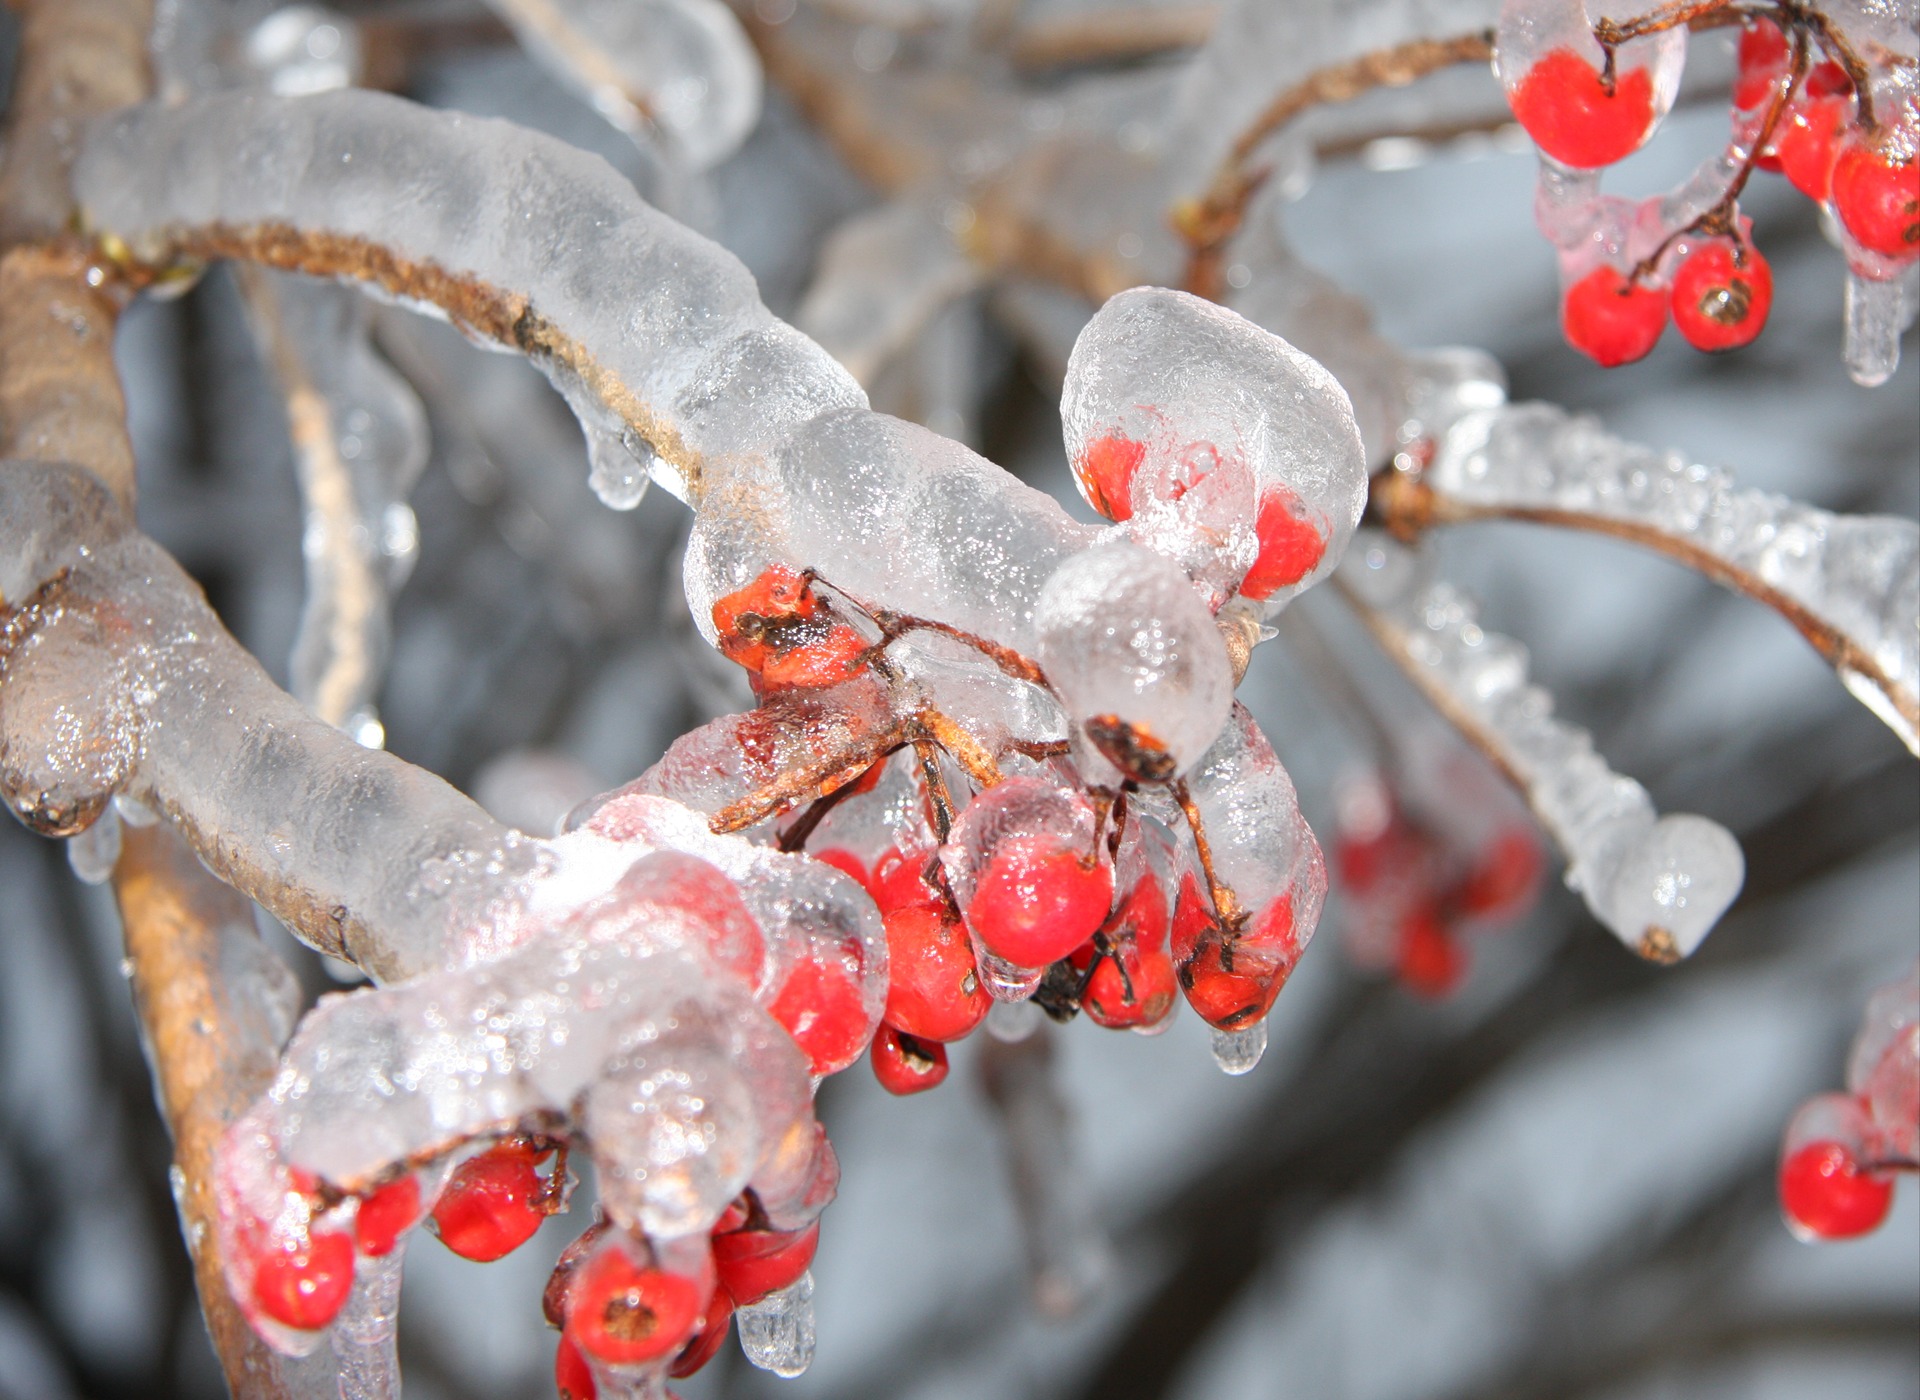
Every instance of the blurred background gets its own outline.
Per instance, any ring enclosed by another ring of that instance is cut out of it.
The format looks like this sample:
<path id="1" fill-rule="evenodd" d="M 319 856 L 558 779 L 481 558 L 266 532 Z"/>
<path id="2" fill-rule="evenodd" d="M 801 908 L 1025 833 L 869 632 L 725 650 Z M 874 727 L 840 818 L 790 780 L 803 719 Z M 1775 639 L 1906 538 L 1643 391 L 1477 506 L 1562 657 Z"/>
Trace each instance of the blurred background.
<path id="1" fill-rule="evenodd" d="M 940 1091 L 893 1101 L 860 1065 L 822 1087 L 821 1110 L 845 1169 L 816 1263 L 819 1354 L 808 1376 L 783 1382 L 749 1369 L 730 1346 L 682 1395 L 899 1400 L 1149 1397 L 1818 1397 L 1901 1400 L 1920 1393 L 1920 1189 L 1905 1179 L 1888 1225 L 1860 1242 L 1809 1248 L 1781 1226 L 1771 1181 L 1782 1127 L 1801 1098 L 1837 1086 L 1865 997 L 1920 955 L 1920 786 L 1911 757 L 1779 617 L 1628 545 L 1507 524 L 1459 529 L 1436 540 L 1444 572 L 1483 599 L 1483 622 L 1530 647 L 1536 679 L 1665 810 L 1703 812 L 1736 832 L 1748 855 L 1746 893 L 1700 954 L 1673 970 L 1643 965 L 1600 929 L 1556 877 L 1523 919 L 1472 937 L 1465 980 L 1435 999 L 1350 955 L 1337 888 L 1313 949 L 1274 1012 L 1268 1056 L 1244 1079 L 1221 1075 L 1191 1014 L 1154 1039 L 1069 1024 L 1012 1044 L 976 1035 Z M 535 371 L 392 307 L 373 310 L 374 341 L 427 407 L 433 452 L 413 496 L 419 561 L 396 600 L 391 668 L 378 700 L 387 746 L 529 826 L 644 769 L 679 732 L 752 698 L 692 633 L 676 572 L 688 514 L 659 491 L 623 515 L 594 499 L 575 421 Z M 1912 335 L 1893 383 L 1859 389 L 1839 361 L 1842 267 L 1806 201 L 1762 178 L 1747 199 L 1777 277 L 1773 324 L 1751 350 L 1711 359 L 1669 339 L 1644 363 L 1602 374 L 1560 341 L 1553 257 L 1531 224 L 1533 155 L 1491 126 L 1409 146 L 1373 141 L 1331 152 L 1285 211 L 1301 257 L 1370 303 L 1386 336 L 1406 346 L 1479 345 L 1507 367 L 1513 393 L 1599 414 L 1612 431 L 1736 470 L 1739 481 L 1841 511 L 1920 514 L 1920 383 Z M 0 824 L 0 1398 L 214 1397 L 223 1391 L 200 1321 L 166 1182 L 169 1153 L 128 1001 L 110 895 L 73 879 L 62 847 Z M 228 270 L 213 269 L 179 299 L 136 304 L 119 340 L 140 467 L 141 523 L 198 578 L 225 622 L 283 684 L 302 602 L 302 520 L 283 401 Z M 875 405 L 963 438 L 1086 518 L 1059 442 L 1057 348 L 1092 307 L 1005 284 L 954 299 L 874 376 Z M 1329 657 L 1397 742 L 1443 754 L 1449 741 L 1330 595 L 1299 605 L 1314 631 L 1260 648 L 1242 690 L 1329 843 L 1339 796 L 1380 757 Z M 549 1397 L 553 1339 L 537 1310 L 546 1268 L 580 1223 L 579 1208 L 503 1263 L 468 1265 L 421 1236 L 410 1255 L 401 1333 L 408 1394 L 422 1400 Z M 776 315 L 795 314 L 829 232 L 878 198 L 772 85 L 757 127 L 704 184 L 695 219 L 747 261 Z M 416 38 L 392 84 L 427 102 L 512 118 L 600 152 L 646 185 L 658 179 L 628 141 L 523 55 L 479 7 L 405 3 L 349 11 Z M 1724 138 L 1725 104 L 1708 86 L 1621 175 L 1627 191 L 1667 187 Z M 262 919 L 313 997 L 350 979 Z M 1176 52 L 1107 71 L 1149 97 L 1185 56 Z M 1727 40 L 1700 38 L 1694 70 L 1726 73 Z M 871 56 L 892 31 L 867 21 L 844 28 Z M 1072 68 L 1027 79 L 1038 89 L 1092 80 Z M 0 23 L 0 72 L 11 71 L 12 22 Z"/>

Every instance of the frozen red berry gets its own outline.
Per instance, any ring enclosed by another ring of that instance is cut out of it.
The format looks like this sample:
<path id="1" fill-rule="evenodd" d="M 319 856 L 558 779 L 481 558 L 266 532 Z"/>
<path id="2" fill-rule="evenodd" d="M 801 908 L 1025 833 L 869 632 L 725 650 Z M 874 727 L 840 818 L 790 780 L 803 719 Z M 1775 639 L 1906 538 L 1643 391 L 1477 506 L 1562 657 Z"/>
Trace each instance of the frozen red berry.
<path id="1" fill-rule="evenodd" d="M 868 643 L 819 599 L 807 576 L 781 563 L 767 566 L 751 583 L 717 600 L 710 611 L 722 653 L 753 674 L 761 690 L 814 689 L 839 684 L 864 669 Z"/>
<path id="2" fill-rule="evenodd" d="M 1830 197 L 1832 177 L 1841 138 L 1852 122 L 1854 105 L 1850 96 L 1807 96 L 1793 104 L 1775 131 L 1770 145 L 1779 169 L 1799 191 L 1815 201 L 1824 202 Z"/>
<path id="3" fill-rule="evenodd" d="M 1397 970 L 1402 983 L 1410 990 L 1423 997 L 1441 998 L 1455 990 L 1465 975 L 1467 964 L 1465 954 L 1457 939 L 1429 904 L 1421 904 L 1409 911 L 1402 921 L 1397 956 Z"/>
<path id="4" fill-rule="evenodd" d="M 1113 1030 L 1158 1025 L 1172 1010 L 1178 997 L 1178 982 L 1169 949 L 1170 918 L 1166 898 L 1159 881 L 1150 874 L 1142 877 L 1127 897 L 1107 934 L 1109 951 L 1096 957 L 1076 954 L 1076 965 L 1092 966 L 1081 1001 L 1093 1022 Z"/>
<path id="5" fill-rule="evenodd" d="M 977 975 L 972 949 L 964 931 L 943 909 L 924 905 L 896 909 L 883 915 L 889 950 L 889 983 L 885 1015 L 887 1023 L 918 1039 L 942 1042 L 957 1040 L 971 1032 L 985 1017 L 991 1002 Z"/>
<path id="6" fill-rule="evenodd" d="M 1196 881 L 1190 875 L 1184 880 L 1175 917 L 1172 945 L 1179 981 L 1188 1002 L 1207 1023 L 1223 1030 L 1240 1030 L 1265 1016 L 1296 965 L 1301 951 L 1294 927 L 1291 897 L 1283 893 L 1271 900 L 1239 929 L 1227 929 L 1213 916 Z"/>
<path id="7" fill-rule="evenodd" d="M 1769 264 L 1753 245 L 1722 237 L 1705 240 L 1683 257 L 1673 273 L 1671 300 L 1674 323 L 1683 336 L 1699 350 L 1726 351 L 1749 344 L 1764 328 L 1772 302 L 1772 278 Z"/>
<path id="8" fill-rule="evenodd" d="M 853 971 L 838 960 L 822 956 L 803 956 L 789 968 L 767 1009 L 808 1056 L 812 1074 L 823 1077 L 850 1066 L 865 1048 L 872 1030 L 862 990 Z"/>
<path id="9" fill-rule="evenodd" d="M 929 1090 L 944 1082 L 949 1072 L 948 1056 L 943 1044 L 906 1034 L 883 1022 L 872 1043 L 869 1056 L 876 1079 L 889 1093 L 905 1096 Z"/>
<path id="10" fill-rule="evenodd" d="M 354 1224 L 356 1242 L 361 1252 L 371 1257 L 381 1257 L 391 1252 L 401 1235 L 415 1224 L 421 1216 L 421 1200 L 417 1179 L 409 1174 L 374 1191 L 361 1201 Z"/>
<path id="11" fill-rule="evenodd" d="M 555 1357 L 555 1383 L 558 1400 L 597 1400 L 597 1387 L 587 1361 L 573 1341 L 563 1333 Z"/>
<path id="12" fill-rule="evenodd" d="M 1668 297 L 1660 290 L 1629 280 L 1621 271 L 1607 264 L 1593 269 L 1567 289 L 1562 308 L 1562 330 L 1568 343 L 1604 367 L 1612 368 L 1641 359 L 1653 349 L 1666 325 L 1669 313 Z"/>
<path id="13" fill-rule="evenodd" d="M 699 1331 L 683 1348 L 670 1365 L 669 1374 L 672 1378 L 681 1379 L 694 1375 L 713 1359 L 727 1335 L 735 1308 L 734 1302 L 725 1288 L 716 1286 L 712 1291 Z"/>
<path id="14" fill-rule="evenodd" d="M 487 1263 L 505 1256 L 530 1239 L 550 1213 L 551 1185 L 536 1169 L 541 1154 L 518 1139 L 501 1143 L 467 1160 L 456 1169 L 433 1209 L 431 1217 L 433 1231 L 452 1252 L 470 1260 Z"/>
<path id="15" fill-rule="evenodd" d="M 1119 522 L 1127 521 L 1132 515 L 1131 496 L 1133 478 L 1144 460 L 1146 452 L 1145 443 L 1119 435 L 1108 435 L 1091 440 L 1075 463 L 1076 475 L 1090 504 L 1104 517 Z"/>
<path id="16" fill-rule="evenodd" d="M 748 1228 L 712 1237 L 713 1259 L 720 1282 L 738 1305 L 747 1305 L 794 1283 L 810 1266 L 818 1245 L 819 1226 L 817 1222 L 799 1231 L 782 1231 Z"/>
<path id="17" fill-rule="evenodd" d="M 354 1273 L 354 1244 L 346 1233 L 335 1231 L 316 1231 L 303 1241 L 290 1242 L 283 1248 L 268 1248 L 257 1261 L 252 1282 L 253 1300 L 260 1312 L 277 1323 L 299 1330 L 313 1330 L 329 1325 L 344 1305 L 351 1290 Z"/>
<path id="18" fill-rule="evenodd" d="M 576 1268 L 568 1284 L 565 1335 L 586 1356 L 610 1365 L 630 1365 L 653 1361 L 679 1352 L 694 1336 L 708 1310 L 709 1287 L 698 1279 L 638 1263 L 621 1248 L 604 1248 Z"/>
<path id="19" fill-rule="evenodd" d="M 870 893 L 883 914 L 907 907 L 940 905 L 943 899 L 928 880 L 930 852 L 922 850 L 904 852 L 891 846 L 874 864 L 870 878 Z"/>
<path id="20" fill-rule="evenodd" d="M 1565 166 L 1582 169 L 1606 166 L 1624 158 L 1639 147 L 1653 128 L 1655 103 L 1651 74 L 1643 67 L 1617 73 L 1611 85 L 1589 61 L 1566 47 L 1550 50 L 1530 68 L 1508 95 L 1515 117 L 1542 151 Z"/>
<path id="21" fill-rule="evenodd" d="M 1539 841 L 1529 830 L 1515 826 L 1500 830 L 1479 855 L 1460 882 L 1449 902 L 1460 914 L 1481 918 L 1495 918 L 1517 914 L 1531 901 L 1543 874 L 1543 859 Z"/>
<path id="22" fill-rule="evenodd" d="M 1847 231 L 1861 246 L 1887 257 L 1903 260 L 1920 254 L 1920 156 L 1897 161 L 1861 142 L 1852 142 L 1841 151 L 1833 168 L 1831 191 L 1834 210 Z"/>
<path id="23" fill-rule="evenodd" d="M 1047 836 L 1014 836 L 998 843 L 980 876 L 965 914 L 969 927 L 989 951 L 1017 967 L 1042 968 L 1065 956 L 1088 939 L 1106 918 L 1113 900 L 1112 873 L 1108 866 Z"/>
<path id="24" fill-rule="evenodd" d="M 1241 594 L 1256 601 L 1264 600 L 1281 588 L 1296 584 L 1320 564 L 1327 544 L 1327 529 L 1293 493 L 1282 487 L 1272 489 L 1262 498 L 1256 520 L 1256 533 L 1260 549 L 1255 561 L 1240 586 Z"/>
<path id="25" fill-rule="evenodd" d="M 1844 1144 L 1829 1140 L 1814 1140 L 1792 1151 L 1781 1164 L 1778 1186 L 1782 1208 L 1790 1224 L 1807 1237 L 1828 1240 L 1851 1238 L 1870 1232 L 1879 1226 L 1890 1210 L 1894 1184 L 1889 1177 L 1863 1170 L 1853 1151 Z"/>
<path id="26" fill-rule="evenodd" d="M 1791 63 L 1791 45 L 1785 33 L 1770 18 L 1758 17 L 1749 21 L 1741 33 L 1737 55 L 1737 73 L 1733 89 L 1733 104 L 1737 109 L 1754 110 L 1761 108 L 1772 98 Z"/>

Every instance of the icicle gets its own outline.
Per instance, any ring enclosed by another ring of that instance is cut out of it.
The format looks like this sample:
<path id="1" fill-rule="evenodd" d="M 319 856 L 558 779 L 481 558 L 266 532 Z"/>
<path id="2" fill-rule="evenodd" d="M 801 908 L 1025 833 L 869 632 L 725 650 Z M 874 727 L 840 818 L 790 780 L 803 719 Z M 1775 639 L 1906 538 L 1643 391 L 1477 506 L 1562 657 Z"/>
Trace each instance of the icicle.
<path id="1" fill-rule="evenodd" d="M 381 1257 L 360 1256 L 356 1261 L 353 1288 L 344 1309 L 331 1328 L 331 1345 L 339 1367 L 338 1400 L 400 1400 L 401 1382 L 397 1353 L 397 1318 L 405 1248 L 404 1239 Z"/>
<path id="2" fill-rule="evenodd" d="M 1900 275 L 1884 280 L 1872 280 L 1850 271 L 1845 292 L 1845 334 L 1843 354 L 1849 374 L 1856 383 L 1875 388 L 1891 378 L 1899 364 L 1901 335 L 1913 324 L 1920 302 L 1920 265 L 1911 265 Z"/>
<path id="3" fill-rule="evenodd" d="M 1249 1073 L 1257 1066 L 1264 1054 L 1268 1040 L 1267 1021 L 1263 1018 L 1239 1030 L 1228 1031 L 1215 1028 L 1211 1030 L 1211 1054 L 1222 1072 L 1230 1076 L 1240 1076 Z"/>
<path id="4" fill-rule="evenodd" d="M 66 851 L 69 864 L 76 878 L 89 885 L 101 885 L 110 880 L 120 855 L 122 834 L 120 820 L 115 809 L 110 806 L 86 829 L 66 839 Z"/>
<path id="5" fill-rule="evenodd" d="M 770 1294 L 756 1303 L 740 1306 L 735 1315 L 742 1350 L 750 1364 L 789 1379 L 804 1374 L 814 1355 L 816 1340 L 812 1299 L 815 1286 L 810 1270 L 788 1287 Z"/>

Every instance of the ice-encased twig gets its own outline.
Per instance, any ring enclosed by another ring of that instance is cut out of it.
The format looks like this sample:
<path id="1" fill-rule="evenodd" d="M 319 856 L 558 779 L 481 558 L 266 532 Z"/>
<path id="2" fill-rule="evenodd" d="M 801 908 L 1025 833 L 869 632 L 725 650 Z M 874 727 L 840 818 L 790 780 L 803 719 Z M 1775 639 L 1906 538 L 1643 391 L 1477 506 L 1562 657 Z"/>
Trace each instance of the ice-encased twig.
<path id="1" fill-rule="evenodd" d="M 1659 817 L 1644 786 L 1609 769 L 1586 732 L 1554 717 L 1552 696 L 1528 680 L 1528 657 L 1521 643 L 1478 626 L 1474 602 L 1453 586 L 1430 577 L 1424 561 L 1377 532 L 1356 541 L 1335 579 L 1377 641 L 1435 707 L 1513 781 L 1567 860 L 1566 878 L 1597 919 L 1629 947 L 1653 962 L 1673 962 L 1693 952 L 1738 893 L 1744 878 L 1744 858 L 1734 837 L 1718 824 L 1690 813 Z"/>
<path id="2" fill-rule="evenodd" d="M 1920 523 L 1899 517 L 1838 515 L 1758 490 L 1736 488 L 1729 472 L 1614 437 L 1591 418 L 1572 416 L 1548 404 L 1523 404 L 1471 413 L 1448 431 L 1421 482 L 1433 493 L 1424 507 L 1437 519 L 1514 518 L 1611 533 L 1674 557 L 1730 588 L 1779 610 L 1835 667 L 1845 686 L 1920 753 Z"/>
<path id="3" fill-rule="evenodd" d="M 372 350 L 363 300 L 350 290 L 250 268 L 242 283 L 256 329 L 285 399 L 305 515 L 303 539 L 307 595 L 291 661 L 291 690 L 318 716 L 377 747 L 380 731 L 373 706 L 390 642 L 389 588 L 403 580 L 417 550 L 417 528 L 406 499 L 428 456 L 425 411 L 409 386 Z"/>

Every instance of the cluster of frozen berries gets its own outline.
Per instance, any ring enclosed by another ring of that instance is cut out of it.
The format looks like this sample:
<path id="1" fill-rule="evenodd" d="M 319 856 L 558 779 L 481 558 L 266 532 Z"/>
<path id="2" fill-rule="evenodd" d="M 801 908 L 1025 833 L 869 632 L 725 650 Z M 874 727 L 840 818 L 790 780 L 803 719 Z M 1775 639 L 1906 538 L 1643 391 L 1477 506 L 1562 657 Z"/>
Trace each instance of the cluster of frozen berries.
<path id="1" fill-rule="evenodd" d="M 1841 1240 L 1876 1230 L 1890 1211 L 1896 1174 L 1920 1169 L 1920 969 L 1903 981 L 1883 988 L 1871 998 L 1849 1058 L 1846 1093 L 1821 1094 L 1803 1104 L 1786 1131 L 1778 1180 L 1781 1207 L 1791 1229 L 1804 1240 Z"/>
<path id="2" fill-rule="evenodd" d="M 1738 207 L 1738 197 L 1754 170 L 1776 172 L 1831 212 L 1853 273 L 1881 283 L 1902 276 L 1920 257 L 1920 93 L 1910 30 L 1905 49 L 1880 43 L 1870 6 L 1834 5 L 1832 16 L 1798 5 L 1669 8 L 1640 18 L 1595 20 L 1586 0 L 1508 0 L 1499 32 L 1498 67 L 1512 110 L 1550 165 L 1541 200 L 1542 225 L 1562 251 L 1562 328 L 1570 344 L 1607 367 L 1635 361 L 1651 351 L 1670 320 L 1689 344 L 1721 352 L 1749 344 L 1763 329 L 1774 297 L 1771 271 Z M 1589 174 L 1624 159 L 1647 142 L 1678 88 L 1687 19 L 1742 23 L 1732 100 L 1732 136 L 1728 150 L 1673 194 L 1639 203 L 1598 197 Z"/>
<path id="3" fill-rule="evenodd" d="M 1499 814 L 1490 821 L 1440 824 L 1420 819 L 1384 774 L 1370 774 L 1345 782 L 1337 794 L 1337 826 L 1332 866 L 1344 903 L 1343 940 L 1349 955 L 1362 966 L 1387 970 L 1417 996 L 1446 997 L 1462 983 L 1470 966 L 1469 937 L 1520 917 L 1536 898 L 1545 867 L 1538 833 L 1516 813 L 1506 814 L 1493 802 L 1475 810 Z M 1474 806 L 1458 793 L 1462 811 Z"/>

